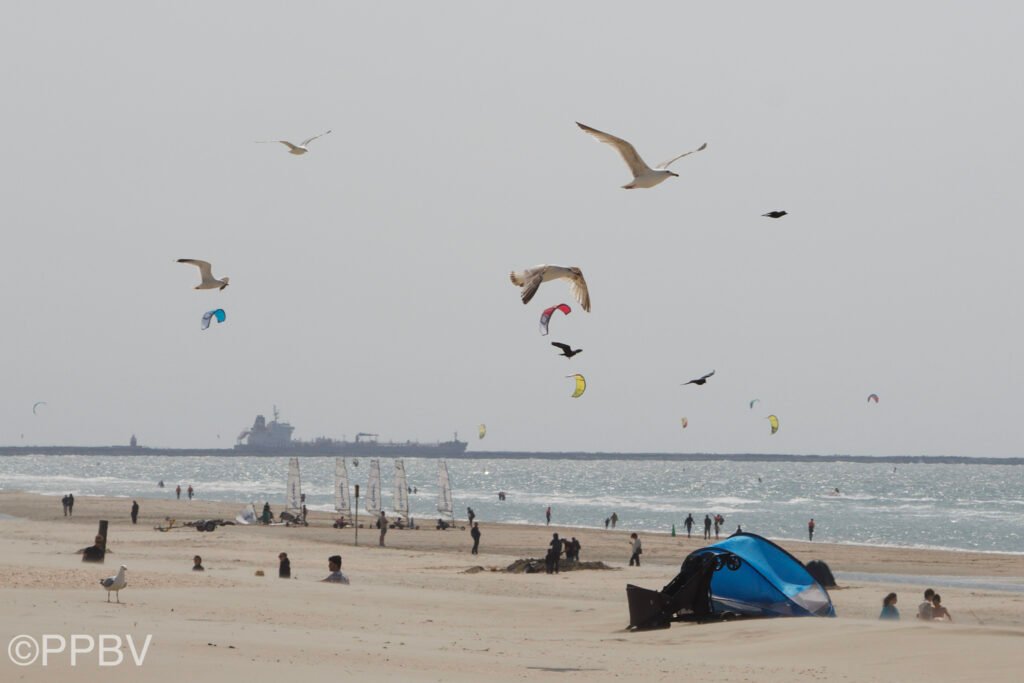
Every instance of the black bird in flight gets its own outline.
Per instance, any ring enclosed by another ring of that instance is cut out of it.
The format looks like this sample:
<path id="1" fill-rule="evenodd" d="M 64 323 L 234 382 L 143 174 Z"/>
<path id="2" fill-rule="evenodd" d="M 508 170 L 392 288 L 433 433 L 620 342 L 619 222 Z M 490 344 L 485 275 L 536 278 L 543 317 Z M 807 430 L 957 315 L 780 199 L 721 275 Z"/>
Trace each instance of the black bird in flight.
<path id="1" fill-rule="evenodd" d="M 789 212 L 782 210 L 775 210 L 761 215 L 764 217 L 767 217 L 775 219 L 785 216 Z"/>
<path id="2" fill-rule="evenodd" d="M 714 369 L 710 373 L 706 374 L 699 378 L 691 380 L 688 383 L 684 383 L 680 386 L 684 386 L 689 384 L 704 385 L 709 378 L 715 374 Z"/>
<path id="3" fill-rule="evenodd" d="M 562 353 L 560 355 L 570 358 L 577 354 L 582 352 L 582 349 L 572 350 L 570 346 L 566 344 L 557 342 L 551 342 L 551 345 L 561 349 Z"/>

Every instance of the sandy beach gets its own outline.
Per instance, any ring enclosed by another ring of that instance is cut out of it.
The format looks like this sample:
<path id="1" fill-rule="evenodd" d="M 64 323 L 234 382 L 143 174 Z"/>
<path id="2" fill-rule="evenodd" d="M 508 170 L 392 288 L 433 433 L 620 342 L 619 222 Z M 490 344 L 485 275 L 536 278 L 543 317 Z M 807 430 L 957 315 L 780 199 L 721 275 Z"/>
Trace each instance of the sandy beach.
<path id="1" fill-rule="evenodd" d="M 701 539 L 644 534 L 644 566 L 628 567 L 628 523 L 613 531 L 491 524 L 481 519 L 481 555 L 471 556 L 468 530 L 391 530 L 380 549 L 377 530 L 361 529 L 357 548 L 353 529 L 332 529 L 327 513 L 311 513 L 310 528 L 228 526 L 203 534 L 189 528 L 154 531 L 166 519 L 234 518 L 237 504 L 142 499 L 138 525 L 129 522 L 130 499 L 79 497 L 71 519 L 63 517 L 59 497 L 7 492 L 0 495 L 0 530 L 5 548 L 0 567 L 4 643 L 17 636 L 130 634 L 138 645 L 153 635 L 140 668 L 125 647 L 121 665 L 100 667 L 96 653 L 80 655 L 73 668 L 67 652 L 50 655 L 47 665 L 15 666 L 8 655 L 0 665 L 3 680 L 139 680 L 140 669 L 146 680 L 337 680 L 356 675 L 371 681 L 670 680 L 693 677 L 714 681 L 846 680 L 851 681 L 1019 680 L 1019 653 L 1024 635 L 1024 593 L 969 587 L 939 588 L 955 623 L 922 623 L 912 618 L 926 584 L 914 577 L 976 577 L 1008 582 L 1024 578 L 1024 556 L 782 542 L 798 559 L 824 559 L 834 571 L 901 575 L 901 582 L 852 581 L 832 593 L 837 619 L 775 619 L 696 625 L 679 623 L 666 630 L 627 633 L 626 583 L 657 589 L 669 581 L 688 552 L 705 544 Z M 602 560 L 615 570 L 565 572 L 557 576 L 511 574 L 495 571 L 522 557 L 541 557 L 552 532 L 578 537 L 582 545 L 581 560 Z M 91 543 L 99 518 L 111 521 L 105 565 L 83 564 L 75 551 Z M 130 567 L 121 605 L 108 604 L 98 579 L 114 574 L 121 563 Z M 320 583 L 332 554 L 342 554 L 350 586 Z M 882 597 L 891 590 L 899 593 L 900 622 L 878 622 Z M 277 555 L 284 550 L 292 560 L 292 580 L 277 579 Z M 190 571 L 194 554 L 202 555 L 205 573 Z"/>

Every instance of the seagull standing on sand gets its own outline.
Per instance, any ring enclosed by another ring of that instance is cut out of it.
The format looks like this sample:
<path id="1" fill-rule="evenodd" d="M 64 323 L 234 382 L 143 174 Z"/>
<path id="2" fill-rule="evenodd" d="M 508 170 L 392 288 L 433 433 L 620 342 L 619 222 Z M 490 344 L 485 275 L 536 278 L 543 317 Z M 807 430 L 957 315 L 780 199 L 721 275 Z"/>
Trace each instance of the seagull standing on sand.
<path id="1" fill-rule="evenodd" d="M 109 577 L 100 580 L 100 584 L 107 590 L 107 602 L 109 602 L 109 596 L 110 592 L 114 592 L 119 604 L 119 591 L 127 586 L 125 573 L 127 569 L 126 565 L 121 565 L 116 576 Z"/>
<path id="2" fill-rule="evenodd" d="M 301 155 L 305 154 L 309 151 L 307 147 L 309 143 L 318 138 L 331 133 L 331 129 L 318 135 L 309 138 L 303 141 L 299 146 L 285 140 L 269 141 L 257 141 L 261 144 L 266 143 L 279 143 L 289 147 L 289 153 L 295 155 Z"/>
<path id="3" fill-rule="evenodd" d="M 190 264 L 198 267 L 201 275 L 201 283 L 193 288 L 197 290 L 208 289 L 215 289 L 222 290 L 228 286 L 230 278 L 226 277 L 219 279 L 213 277 L 211 264 L 206 261 L 195 259 L 178 259 L 176 262 Z"/>
<path id="4" fill-rule="evenodd" d="M 582 272 L 579 267 L 568 267 L 556 265 L 543 264 L 519 272 L 511 271 L 510 278 L 512 283 L 522 288 L 521 298 L 524 304 L 528 303 L 535 295 L 541 283 L 557 279 L 565 279 L 570 281 L 572 293 L 585 311 L 590 312 L 590 300 L 587 285 Z"/>
<path id="5" fill-rule="evenodd" d="M 580 128 L 602 142 L 613 146 L 620 154 L 634 176 L 633 181 L 623 186 L 622 189 L 650 188 L 655 186 L 670 177 L 679 177 L 676 173 L 667 170 L 668 166 L 678 160 L 695 152 L 702 151 L 708 146 L 706 142 L 699 147 L 660 164 L 655 169 L 651 169 L 638 154 L 632 144 L 622 139 L 577 122 Z"/>

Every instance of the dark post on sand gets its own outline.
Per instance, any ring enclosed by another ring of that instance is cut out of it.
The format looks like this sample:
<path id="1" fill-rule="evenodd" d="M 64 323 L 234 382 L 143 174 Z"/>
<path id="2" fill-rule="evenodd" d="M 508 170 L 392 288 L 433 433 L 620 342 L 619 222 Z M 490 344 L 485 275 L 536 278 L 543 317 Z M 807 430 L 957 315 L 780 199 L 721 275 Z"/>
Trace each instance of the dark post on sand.
<path id="1" fill-rule="evenodd" d="M 355 484 L 355 516 L 354 520 L 355 536 L 355 546 L 358 546 L 358 527 L 359 529 L 358 520 L 359 498 L 360 489 L 359 484 Z"/>

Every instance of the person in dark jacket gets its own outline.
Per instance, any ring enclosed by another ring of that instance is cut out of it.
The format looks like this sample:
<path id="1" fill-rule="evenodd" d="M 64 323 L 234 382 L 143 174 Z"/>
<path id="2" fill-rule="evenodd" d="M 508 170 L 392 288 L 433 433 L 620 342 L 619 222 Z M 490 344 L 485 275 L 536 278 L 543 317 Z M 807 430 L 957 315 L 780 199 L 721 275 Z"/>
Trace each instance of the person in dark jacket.
<path id="1" fill-rule="evenodd" d="M 68 493 L 68 515 L 73 517 L 73 512 L 74 498 L 73 494 Z"/>
<path id="2" fill-rule="evenodd" d="M 471 536 L 473 540 L 473 544 L 471 552 L 474 556 L 478 554 L 478 550 L 481 534 L 479 528 L 478 523 L 474 523 L 471 530 Z"/>
<path id="3" fill-rule="evenodd" d="M 559 574 L 559 561 L 562 550 L 562 543 L 557 533 L 555 533 L 549 545 L 549 549 L 545 558 L 546 573 L 550 574 L 552 573 Z"/>
<path id="4" fill-rule="evenodd" d="M 139 505 L 134 499 L 131 508 L 131 516 L 132 524 L 136 524 L 139 512 Z"/>
<path id="5" fill-rule="evenodd" d="M 279 578 L 291 578 L 290 567 L 290 561 L 286 553 L 282 552 L 279 556 L 280 563 L 279 568 Z"/>
<path id="6" fill-rule="evenodd" d="M 692 514 L 688 514 L 688 515 L 684 523 L 687 533 L 687 537 L 690 538 L 691 536 L 692 528 L 695 524 L 695 520 L 693 519 Z"/>

